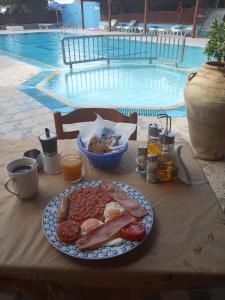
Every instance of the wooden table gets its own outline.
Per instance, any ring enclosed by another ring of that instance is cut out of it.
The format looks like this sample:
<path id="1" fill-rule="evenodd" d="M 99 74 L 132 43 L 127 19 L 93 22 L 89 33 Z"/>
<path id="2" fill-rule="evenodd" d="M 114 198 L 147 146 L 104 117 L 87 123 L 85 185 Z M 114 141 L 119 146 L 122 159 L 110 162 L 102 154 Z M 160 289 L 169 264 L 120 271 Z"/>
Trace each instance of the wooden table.
<path id="1" fill-rule="evenodd" d="M 70 286 L 67 292 L 75 288 L 79 296 L 75 299 L 83 299 L 96 293 L 100 299 L 102 295 L 108 295 L 108 299 L 120 299 L 118 295 L 125 299 L 132 299 L 138 295 L 143 295 L 154 289 L 183 288 L 202 286 L 217 283 L 225 279 L 225 220 L 216 198 L 193 154 L 188 144 L 184 144 L 183 157 L 193 177 L 194 185 L 190 187 L 182 183 L 152 184 L 144 181 L 135 171 L 135 158 L 139 142 L 129 142 L 129 149 L 123 157 L 120 167 L 109 172 L 104 172 L 91 167 L 87 161 L 84 162 L 84 180 L 91 179 L 117 180 L 133 186 L 149 199 L 154 209 L 154 225 L 149 237 L 141 246 L 125 255 L 105 261 L 84 261 L 72 258 L 59 252 L 47 241 L 42 230 L 41 222 L 43 211 L 47 204 L 56 194 L 65 189 L 66 185 L 63 180 L 62 174 L 56 175 L 47 175 L 40 172 L 40 186 L 38 195 L 30 200 L 21 200 L 8 193 L 2 185 L 6 176 L 4 172 L 4 166 L 6 162 L 21 157 L 25 151 L 40 146 L 38 140 L 0 140 L 1 153 L 0 160 L 1 171 L 0 212 L 0 285 L 10 285 L 19 286 L 32 299 L 54 299 L 57 290 L 57 299 L 61 299 L 59 295 L 62 290 L 61 286 Z M 61 141 L 59 145 L 60 150 L 70 147 L 74 147 L 74 141 Z M 130 292 L 129 297 L 124 295 Z"/>

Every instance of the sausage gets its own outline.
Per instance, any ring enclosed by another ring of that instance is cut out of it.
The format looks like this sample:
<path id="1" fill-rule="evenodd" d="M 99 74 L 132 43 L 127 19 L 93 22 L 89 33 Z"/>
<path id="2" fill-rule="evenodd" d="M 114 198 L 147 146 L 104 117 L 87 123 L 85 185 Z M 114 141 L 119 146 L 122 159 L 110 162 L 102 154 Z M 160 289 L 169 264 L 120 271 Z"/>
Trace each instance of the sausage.
<path id="1" fill-rule="evenodd" d="M 57 211 L 56 218 L 56 222 L 59 223 L 66 220 L 69 212 L 69 197 L 67 196 L 65 196 L 61 198 L 60 201 Z"/>

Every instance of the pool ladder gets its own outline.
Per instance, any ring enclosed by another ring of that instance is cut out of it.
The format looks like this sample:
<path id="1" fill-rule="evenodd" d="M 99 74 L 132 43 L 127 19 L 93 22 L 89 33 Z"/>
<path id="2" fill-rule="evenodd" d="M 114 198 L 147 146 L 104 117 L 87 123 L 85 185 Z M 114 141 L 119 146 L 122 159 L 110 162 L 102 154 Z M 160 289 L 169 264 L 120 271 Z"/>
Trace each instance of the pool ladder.
<path id="1" fill-rule="evenodd" d="M 121 34 L 99 35 L 71 36 L 63 37 L 61 42 L 62 44 L 62 51 L 64 64 L 69 65 L 72 70 L 73 64 L 105 60 L 109 64 L 111 60 L 148 60 L 150 64 L 153 61 L 159 61 L 163 63 L 173 64 L 173 65 L 177 66 L 183 62 L 186 36 L 176 35 L 172 35 L 169 33 L 154 34 L 156 33 L 150 33 L 146 34 Z"/>

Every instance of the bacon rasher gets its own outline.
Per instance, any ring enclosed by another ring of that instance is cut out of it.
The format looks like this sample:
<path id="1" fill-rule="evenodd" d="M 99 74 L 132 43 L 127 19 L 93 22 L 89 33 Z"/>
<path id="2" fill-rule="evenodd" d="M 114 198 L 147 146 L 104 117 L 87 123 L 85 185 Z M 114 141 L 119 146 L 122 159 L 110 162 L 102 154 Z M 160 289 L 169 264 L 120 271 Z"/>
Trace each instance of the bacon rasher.
<path id="1" fill-rule="evenodd" d="M 127 214 L 128 215 L 121 215 L 121 216 L 117 218 L 107 222 L 102 225 L 94 230 L 89 232 L 89 233 L 77 240 L 75 244 L 81 250 L 92 249 L 102 245 L 106 242 L 110 240 L 115 235 L 124 227 L 129 224 L 135 221 L 137 219 L 133 217 Z"/>
<path id="2" fill-rule="evenodd" d="M 114 184 L 110 182 L 105 182 L 103 181 L 100 185 L 100 187 L 106 191 L 110 197 L 116 201 L 124 207 L 128 212 L 130 214 L 135 217 L 140 218 L 148 214 L 147 210 L 137 202 L 130 198 L 129 195 L 117 186 Z"/>

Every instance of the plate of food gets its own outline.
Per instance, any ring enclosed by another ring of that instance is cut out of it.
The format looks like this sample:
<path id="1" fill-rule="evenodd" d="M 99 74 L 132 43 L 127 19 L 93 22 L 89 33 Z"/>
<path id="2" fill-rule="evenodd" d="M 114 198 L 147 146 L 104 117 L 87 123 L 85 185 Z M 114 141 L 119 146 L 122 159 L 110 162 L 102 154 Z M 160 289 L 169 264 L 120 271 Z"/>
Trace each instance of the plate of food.
<path id="1" fill-rule="evenodd" d="M 141 193 L 131 186 L 119 182 L 93 181 L 83 181 L 68 188 L 53 198 L 48 204 L 44 211 L 42 221 L 42 225 L 44 233 L 49 242 L 58 250 L 63 253 L 76 258 L 94 260 L 112 258 L 131 251 L 142 243 L 150 233 L 153 223 L 153 210 L 150 203 Z"/>

